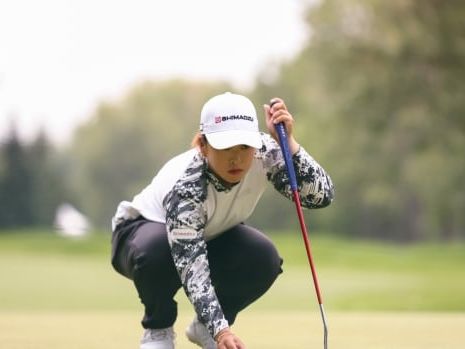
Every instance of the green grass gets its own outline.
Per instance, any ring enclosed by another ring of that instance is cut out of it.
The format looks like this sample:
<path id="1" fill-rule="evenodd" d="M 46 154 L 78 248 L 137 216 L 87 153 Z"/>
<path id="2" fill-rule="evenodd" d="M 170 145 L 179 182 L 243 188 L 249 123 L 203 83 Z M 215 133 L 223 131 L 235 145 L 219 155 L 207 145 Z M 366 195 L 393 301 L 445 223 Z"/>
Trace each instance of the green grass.
<path id="1" fill-rule="evenodd" d="M 335 310 L 394 311 L 465 311 L 465 244 L 435 244 L 399 245 L 325 238 L 319 236 L 312 240 L 312 250 L 317 268 L 321 288 L 326 300 L 327 306 Z M 307 259 L 303 244 L 295 235 L 287 234 L 272 237 L 288 264 L 289 269 L 288 284 L 302 289 L 305 283 L 298 283 L 302 278 L 311 283 Z"/>
<path id="2" fill-rule="evenodd" d="M 465 246 L 456 244 L 440 245 L 429 244 L 402 246 L 360 241 L 340 240 L 316 235 L 312 240 L 312 247 L 330 326 L 330 349 L 368 348 L 373 349 L 460 349 L 465 341 L 465 288 Z M 96 234 L 81 240 L 66 239 L 47 232 L 24 232 L 0 233 L 0 348 L 18 349 L 105 348 L 119 349 L 136 347 L 141 333 L 139 322 L 142 310 L 132 283 L 113 271 L 109 262 L 110 236 L 103 234 Z M 251 348 L 284 349 L 322 348 L 321 322 L 304 248 L 299 234 L 282 234 L 271 236 L 285 260 L 284 271 L 270 291 L 240 315 L 234 329 Z M 183 337 L 183 330 L 193 317 L 193 311 L 185 296 L 179 291 L 177 298 L 179 305 L 179 317 L 175 328 L 178 334 L 178 348 L 195 348 Z"/>
<path id="3" fill-rule="evenodd" d="M 0 313 L 0 347 L 10 349 L 100 349 L 104 348 L 115 349 L 136 348 L 142 332 L 139 323 L 139 314 L 128 311 L 63 311 L 61 312 L 16 312 Z M 329 349 L 462 349 L 465 342 L 465 316 L 461 314 L 429 313 L 389 313 L 329 312 Z M 322 334 L 320 320 L 317 313 L 301 311 L 284 311 L 280 312 L 248 312 L 242 315 L 233 329 L 246 344 L 248 349 L 289 349 L 322 348 Z M 189 343 L 183 334 L 184 329 L 192 319 L 192 314 L 186 311 L 180 314 L 175 326 L 177 334 L 177 349 L 193 349 L 197 347 Z"/>
<path id="4" fill-rule="evenodd" d="M 456 244 L 442 245 L 427 244 L 406 246 L 325 238 L 318 235 L 311 243 L 325 305 L 328 310 L 377 311 L 465 311 L 465 246 Z M 136 294 L 130 282 L 113 271 L 109 262 L 110 236 L 103 234 L 95 234 L 85 239 L 73 240 L 45 232 L 0 233 L 0 271 L 3 281 L 0 285 L 0 310 L 111 309 L 134 309 L 139 307 Z M 285 261 L 284 272 L 270 291 L 253 306 L 258 310 L 301 310 L 303 305 L 313 309 L 316 303 L 315 294 L 305 251 L 299 234 L 279 234 L 271 235 Z M 186 302 L 180 291 L 180 303 Z"/>

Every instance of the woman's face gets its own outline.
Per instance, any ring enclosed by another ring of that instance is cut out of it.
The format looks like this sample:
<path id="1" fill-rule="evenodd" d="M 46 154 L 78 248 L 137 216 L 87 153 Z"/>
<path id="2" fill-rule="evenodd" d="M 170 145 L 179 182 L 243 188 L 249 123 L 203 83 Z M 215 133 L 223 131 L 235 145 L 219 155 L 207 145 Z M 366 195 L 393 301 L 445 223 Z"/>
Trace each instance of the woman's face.
<path id="1" fill-rule="evenodd" d="M 229 184 L 234 184 L 240 182 L 245 176 L 251 166 L 255 151 L 255 148 L 245 145 L 238 145 L 230 148 L 219 150 L 212 147 L 207 143 L 202 146 L 202 153 L 207 159 L 209 168 L 224 181 Z"/>

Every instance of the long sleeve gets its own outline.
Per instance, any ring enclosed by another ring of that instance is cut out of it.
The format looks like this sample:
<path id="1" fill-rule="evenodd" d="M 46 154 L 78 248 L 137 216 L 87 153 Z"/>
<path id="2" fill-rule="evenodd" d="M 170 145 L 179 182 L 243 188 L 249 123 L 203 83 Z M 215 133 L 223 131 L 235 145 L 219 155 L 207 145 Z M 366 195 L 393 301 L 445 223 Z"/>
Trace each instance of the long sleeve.
<path id="1" fill-rule="evenodd" d="M 300 147 L 299 151 L 293 155 L 292 160 L 294 165 L 300 198 L 303 206 L 307 208 L 321 208 L 327 206 L 332 202 L 334 195 L 334 188 L 330 177 L 322 167 L 306 152 L 304 148 Z M 263 152 L 264 163 L 267 179 L 272 183 L 276 190 L 286 197 L 292 199 L 292 193 L 283 156 L 278 144 L 270 137 L 266 137 Z"/>
<path id="2" fill-rule="evenodd" d="M 184 176 L 179 180 L 164 200 L 164 205 L 167 210 L 166 221 L 168 237 L 174 262 L 186 294 L 192 304 L 201 322 L 205 324 L 213 336 L 228 325 L 210 278 L 210 270 L 207 257 L 207 246 L 203 235 L 206 221 L 206 213 L 204 207 L 204 202 L 206 198 L 206 179 L 203 173 L 203 162 L 198 158 L 186 171 Z"/>

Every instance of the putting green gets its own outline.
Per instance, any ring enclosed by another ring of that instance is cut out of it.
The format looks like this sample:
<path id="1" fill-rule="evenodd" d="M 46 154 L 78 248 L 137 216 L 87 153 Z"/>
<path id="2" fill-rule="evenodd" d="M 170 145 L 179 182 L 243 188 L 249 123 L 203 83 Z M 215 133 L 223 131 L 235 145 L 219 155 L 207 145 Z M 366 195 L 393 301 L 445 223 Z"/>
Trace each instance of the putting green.
<path id="1" fill-rule="evenodd" d="M 141 331 L 138 314 L 132 311 L 64 312 L 19 312 L 9 311 L 0 313 L 0 348 L 17 349 L 100 349 L 105 348 L 118 349 L 137 348 Z M 462 349 L 465 342 L 465 314 L 443 313 L 360 313 L 339 312 L 328 314 L 330 328 L 329 349 Z M 286 349 L 323 348 L 321 325 L 319 313 L 289 312 L 256 312 L 251 311 L 243 314 L 234 327 L 234 331 L 244 340 L 248 348 L 257 349 Z M 177 348 L 182 349 L 197 348 L 185 339 L 183 331 L 192 318 L 192 314 L 184 310 L 176 323 L 177 341 Z"/>
<path id="2" fill-rule="evenodd" d="M 465 347 L 465 281 L 463 274 L 465 263 L 465 245 L 454 244 L 448 245 L 435 244 L 412 246 L 388 245 L 330 239 L 314 239 L 318 270 L 329 323 L 329 349 L 461 349 Z M 141 308 L 133 284 L 113 271 L 109 262 L 109 237 L 103 234 L 76 241 L 66 240 L 54 235 L 23 232 L 19 234 L 0 234 L 0 345 L 0 349 L 120 349 L 137 348 L 142 331 L 139 324 Z M 241 314 L 233 329 L 244 341 L 249 349 L 298 349 L 323 348 L 322 326 L 307 262 L 299 236 L 287 235 L 274 236 L 285 260 L 284 272 L 266 295 Z M 193 309 L 182 292 L 178 292 L 179 312 L 180 316 L 176 324 L 178 349 L 196 348 L 184 338 L 184 330 L 193 318 Z"/>

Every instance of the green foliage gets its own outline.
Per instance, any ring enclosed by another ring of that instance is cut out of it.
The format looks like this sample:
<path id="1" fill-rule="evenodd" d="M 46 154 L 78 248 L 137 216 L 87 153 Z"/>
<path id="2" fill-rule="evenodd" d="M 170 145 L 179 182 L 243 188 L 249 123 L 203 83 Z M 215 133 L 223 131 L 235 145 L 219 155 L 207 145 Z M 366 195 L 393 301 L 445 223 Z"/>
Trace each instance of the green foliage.
<path id="1" fill-rule="evenodd" d="M 0 145 L 0 228 L 36 226 L 52 227 L 55 211 L 58 205 L 67 198 L 64 178 L 60 169 L 57 155 L 47 141 L 46 136 L 42 133 L 30 144 L 23 144 L 18 138 L 15 130 L 13 127 L 5 142 Z"/>
<path id="2" fill-rule="evenodd" d="M 33 217 L 32 208 L 28 201 L 32 191 L 32 173 L 28 168 L 28 164 L 26 151 L 17 137 L 16 132 L 13 130 L 5 143 L 0 148 L 3 165 L 3 169 L 0 179 L 0 226 L 7 227 L 15 227 L 23 225 L 30 225 L 33 221 Z"/>
<path id="3" fill-rule="evenodd" d="M 311 41 L 297 58 L 282 68 L 280 77 L 275 83 L 284 94 L 289 95 L 295 109 L 307 116 L 302 119 L 298 118 L 299 140 L 314 153 L 320 154 L 336 185 L 336 200 L 331 213 L 334 219 L 329 225 L 330 229 L 346 234 L 401 240 L 415 240 L 431 238 L 452 239 L 465 237 L 465 222 L 462 214 L 465 210 L 465 124 L 463 116 L 465 109 L 464 93 L 465 65 L 464 24 L 465 4 L 454 1 L 448 2 L 432 1 L 328 0 L 308 12 L 308 22 L 312 29 Z"/>
<path id="4" fill-rule="evenodd" d="M 326 0 L 310 8 L 305 16 L 312 35 L 297 56 L 279 67 L 275 64 L 265 65 L 253 91 L 236 91 L 250 96 L 261 115 L 261 105 L 276 95 L 284 98 L 295 119 L 296 138 L 330 174 L 336 186 L 336 199 L 328 209 L 304 212 L 311 229 L 322 229 L 344 235 L 401 241 L 436 240 L 456 240 L 465 238 L 465 114 L 465 3 L 457 1 L 371 0 Z M 73 195 L 72 200 L 97 226 L 108 227 L 117 205 L 121 200 L 129 200 L 146 186 L 166 160 L 190 147 L 190 142 L 197 129 L 201 105 L 211 96 L 232 88 L 224 83 L 176 81 L 144 82 L 134 87 L 120 100 L 103 102 L 88 123 L 78 130 L 63 162 L 38 160 L 50 153 L 38 139 L 33 176 L 22 162 L 22 155 L 15 156 L 14 144 L 2 146 L 0 161 L 0 191 L 3 208 L 22 207 L 22 222 L 44 224 L 50 220 L 52 208 L 60 197 Z M 268 189 L 250 221 L 264 230 L 298 228 L 293 204 Z M 5 219 L 6 209 L 0 211 L 0 222 Z"/>

